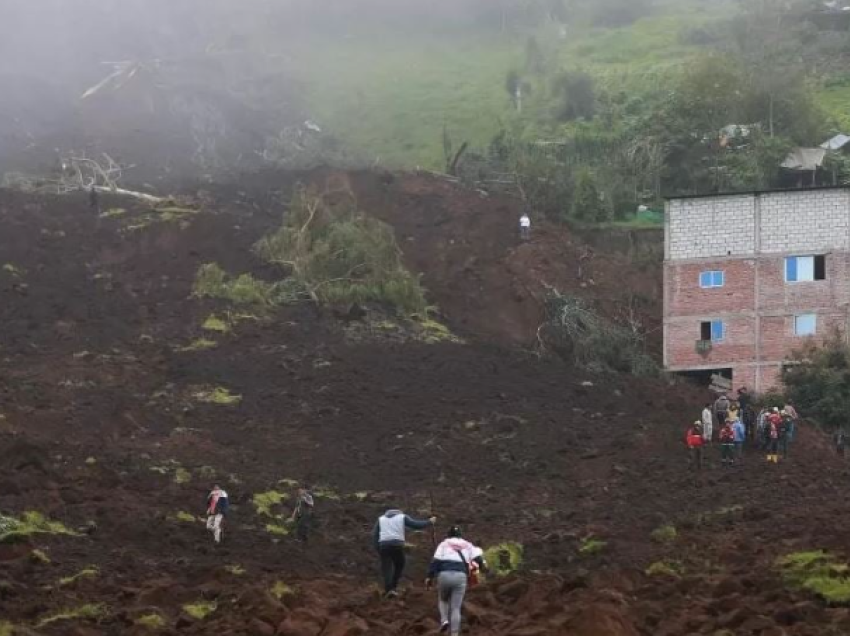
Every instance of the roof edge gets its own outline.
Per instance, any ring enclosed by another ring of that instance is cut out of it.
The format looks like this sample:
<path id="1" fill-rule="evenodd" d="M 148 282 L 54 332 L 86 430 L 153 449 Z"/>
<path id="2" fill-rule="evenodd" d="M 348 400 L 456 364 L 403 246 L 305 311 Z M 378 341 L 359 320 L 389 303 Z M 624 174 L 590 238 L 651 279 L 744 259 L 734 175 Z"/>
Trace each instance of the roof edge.
<path id="1" fill-rule="evenodd" d="M 850 185 L 836 185 L 834 186 L 820 186 L 796 188 L 784 188 L 721 192 L 664 196 L 663 198 L 668 201 L 709 198 L 713 198 L 737 196 L 755 196 L 767 194 L 826 191 L 845 190 L 850 190 Z"/>

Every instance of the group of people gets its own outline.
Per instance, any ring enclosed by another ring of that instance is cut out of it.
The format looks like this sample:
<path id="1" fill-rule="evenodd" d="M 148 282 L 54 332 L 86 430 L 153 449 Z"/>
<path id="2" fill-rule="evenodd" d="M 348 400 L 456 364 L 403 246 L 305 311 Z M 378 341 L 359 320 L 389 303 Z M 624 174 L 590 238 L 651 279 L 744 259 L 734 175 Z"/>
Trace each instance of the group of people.
<path id="1" fill-rule="evenodd" d="M 437 545 L 436 532 L 437 518 L 433 516 L 425 520 L 416 519 L 399 510 L 389 509 L 377 520 L 373 532 L 373 542 L 380 559 L 385 598 L 392 599 L 398 596 L 398 586 L 402 578 L 406 564 L 406 531 L 431 529 L 434 552 L 425 583 L 427 590 L 436 585 L 441 626 L 441 632 L 448 632 L 452 636 L 459 636 L 461 628 L 461 609 L 467 588 L 476 583 L 479 572 L 486 572 L 487 568 L 483 550 L 463 538 L 461 530 L 458 526 L 452 526 L 443 540 Z M 214 543 L 222 543 L 224 523 L 229 507 L 229 494 L 216 484 L 206 498 L 207 529 L 213 534 Z M 290 518 L 296 527 L 296 537 L 305 544 L 308 540 L 314 508 L 314 498 L 307 488 L 299 488 L 294 509 Z"/>
<path id="2" fill-rule="evenodd" d="M 685 441 L 690 453 L 691 465 L 694 470 L 702 470 L 705 448 L 719 441 L 722 466 L 731 466 L 742 461 L 745 443 L 752 443 L 760 450 L 766 452 L 767 462 L 778 463 L 781 457 L 787 459 L 789 447 L 794 438 L 799 415 L 791 403 L 787 403 L 781 408 L 764 406 L 756 413 L 753 401 L 745 386 L 737 391 L 737 400 L 730 400 L 726 393 L 721 394 L 714 403 L 707 403 L 702 412 L 701 419 L 694 422 L 686 432 Z"/>

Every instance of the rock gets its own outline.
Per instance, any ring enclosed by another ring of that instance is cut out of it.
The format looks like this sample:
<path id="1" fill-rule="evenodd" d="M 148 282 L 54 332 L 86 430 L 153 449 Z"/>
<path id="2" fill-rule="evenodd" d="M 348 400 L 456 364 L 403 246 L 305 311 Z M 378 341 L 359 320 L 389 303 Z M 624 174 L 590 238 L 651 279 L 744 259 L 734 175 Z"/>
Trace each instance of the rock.
<path id="1" fill-rule="evenodd" d="M 280 636 L 318 636 L 324 631 L 325 620 L 317 616 L 305 609 L 298 609 L 278 626 L 277 634 Z"/>
<path id="2" fill-rule="evenodd" d="M 581 384 L 581 386 L 586 387 L 593 387 L 594 385 L 594 383 L 590 381 L 583 381 Z"/>
<path id="3" fill-rule="evenodd" d="M 336 617 L 331 620 L 326 628 L 322 633 L 323 636 L 361 636 L 369 632 L 369 625 L 361 618 L 346 613 L 340 617 Z"/>
<path id="4" fill-rule="evenodd" d="M 600 455 L 600 451 L 597 449 L 589 449 L 583 453 L 580 457 L 582 460 L 586 460 L 598 458 Z"/>

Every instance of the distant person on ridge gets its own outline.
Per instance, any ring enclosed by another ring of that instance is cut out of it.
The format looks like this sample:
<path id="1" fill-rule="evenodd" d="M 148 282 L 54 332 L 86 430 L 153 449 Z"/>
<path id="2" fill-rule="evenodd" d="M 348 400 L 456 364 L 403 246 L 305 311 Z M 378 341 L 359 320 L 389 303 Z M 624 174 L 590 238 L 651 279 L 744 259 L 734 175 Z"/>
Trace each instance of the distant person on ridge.
<path id="1" fill-rule="evenodd" d="M 725 466 L 734 464 L 735 440 L 735 436 L 731 421 L 727 420 L 724 424 L 720 432 L 721 454 L 722 464 Z"/>
<path id="2" fill-rule="evenodd" d="M 314 499 L 311 493 L 304 487 L 298 489 L 297 498 L 297 503 L 290 519 L 296 523 L 296 538 L 301 542 L 307 545 L 311 526 L 314 507 Z"/>
<path id="3" fill-rule="evenodd" d="M 836 452 L 839 456 L 844 457 L 847 439 L 847 436 L 844 428 L 842 427 L 835 432 L 834 437 L 834 441 Z"/>
<path id="4" fill-rule="evenodd" d="M 520 236 L 521 240 L 526 241 L 530 240 L 531 220 L 527 212 L 524 212 L 520 218 L 519 224 L 520 226 Z"/>
<path id="5" fill-rule="evenodd" d="M 703 447 L 705 442 L 701 425 L 699 421 L 695 421 L 693 425 L 687 430 L 685 440 L 689 452 L 690 464 L 692 470 L 701 471 L 703 462 Z"/>
<path id="6" fill-rule="evenodd" d="M 729 401 L 726 394 L 721 394 L 715 402 L 714 405 L 714 409 L 717 420 L 718 427 L 722 428 L 725 423 L 728 416 L 729 408 Z"/>
<path id="7" fill-rule="evenodd" d="M 461 632 L 461 613 L 463 601 L 468 585 L 474 584 L 473 580 L 479 570 L 486 571 L 486 563 L 483 557 L 483 550 L 462 538 L 460 527 L 453 526 L 449 531 L 445 540 L 437 547 L 430 565 L 425 585 L 429 589 L 436 578 L 438 590 L 438 602 L 441 624 L 441 632 L 449 632 L 451 636 L 459 636 Z"/>
<path id="8" fill-rule="evenodd" d="M 436 524 L 438 518 L 432 517 L 427 520 L 417 520 L 396 509 L 390 509 L 379 518 L 373 530 L 373 538 L 374 544 L 380 556 L 382 573 L 386 598 L 394 598 L 398 596 L 397 588 L 402 576 L 406 564 L 405 545 L 406 529 L 423 530 Z"/>
<path id="9" fill-rule="evenodd" d="M 710 402 L 709 404 L 708 402 L 702 412 L 702 425 L 703 437 L 706 444 L 711 444 L 713 440 L 713 416 Z"/>
<path id="10" fill-rule="evenodd" d="M 229 499 L 227 493 L 217 485 L 215 485 L 207 498 L 207 521 L 206 528 L 213 533 L 215 544 L 221 543 L 222 527 L 222 523 L 229 506 Z"/>

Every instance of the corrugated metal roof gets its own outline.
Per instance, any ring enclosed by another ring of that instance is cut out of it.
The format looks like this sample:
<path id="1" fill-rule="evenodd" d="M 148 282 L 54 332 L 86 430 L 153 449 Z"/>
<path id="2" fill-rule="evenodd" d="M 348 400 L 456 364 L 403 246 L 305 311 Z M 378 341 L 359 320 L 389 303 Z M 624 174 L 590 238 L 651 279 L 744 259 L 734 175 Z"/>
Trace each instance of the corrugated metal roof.
<path id="1" fill-rule="evenodd" d="M 782 168 L 801 171 L 813 171 L 822 166 L 826 155 L 826 150 L 823 148 L 805 148 L 799 147 L 793 149 L 788 155 L 781 165 Z"/>
<path id="2" fill-rule="evenodd" d="M 850 141 L 850 136 L 842 133 L 835 136 L 822 144 L 820 147 L 825 149 L 834 151 L 839 150 L 845 147 Z"/>

